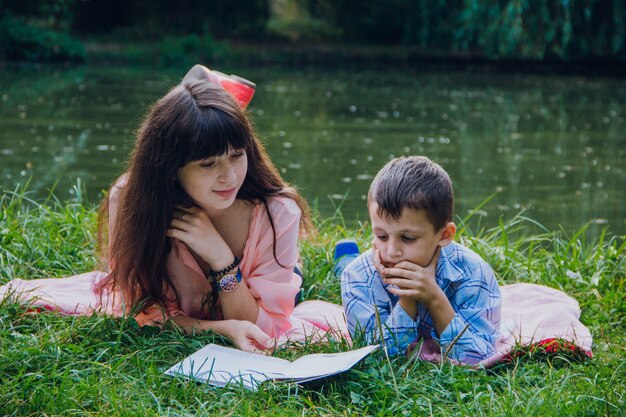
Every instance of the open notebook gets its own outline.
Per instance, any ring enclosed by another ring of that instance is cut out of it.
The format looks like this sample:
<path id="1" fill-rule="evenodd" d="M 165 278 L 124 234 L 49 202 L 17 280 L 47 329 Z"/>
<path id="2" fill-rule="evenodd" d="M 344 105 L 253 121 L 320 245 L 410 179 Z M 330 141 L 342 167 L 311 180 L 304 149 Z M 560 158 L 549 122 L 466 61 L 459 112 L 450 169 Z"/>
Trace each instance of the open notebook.
<path id="1" fill-rule="evenodd" d="M 371 345 L 360 349 L 344 352 L 327 354 L 323 353 L 306 355 L 291 362 L 287 360 L 264 355 L 246 352 L 213 344 L 209 344 L 168 369 L 164 373 L 174 376 L 182 376 L 205 382 L 217 386 L 225 386 L 229 384 L 241 385 L 250 390 L 256 390 L 261 383 L 267 380 L 286 380 L 300 382 L 306 382 L 322 378 L 343 372 L 349 369 L 376 349 L 379 345 Z"/>

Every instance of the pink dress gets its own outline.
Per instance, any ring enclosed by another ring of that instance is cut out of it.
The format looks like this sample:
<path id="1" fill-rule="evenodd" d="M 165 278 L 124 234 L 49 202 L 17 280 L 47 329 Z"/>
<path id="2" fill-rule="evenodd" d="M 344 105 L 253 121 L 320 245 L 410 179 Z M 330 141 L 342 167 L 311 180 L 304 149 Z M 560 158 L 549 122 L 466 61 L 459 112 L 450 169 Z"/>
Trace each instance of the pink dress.
<path id="1" fill-rule="evenodd" d="M 300 289 L 302 279 L 292 271 L 299 258 L 297 243 L 301 211 L 293 200 L 281 197 L 275 197 L 267 200 L 276 231 L 276 255 L 282 266 L 274 259 L 273 241 L 274 237 L 267 212 L 262 204 L 256 205 L 253 210 L 248 237 L 240 266 L 243 279 L 260 306 L 256 325 L 271 337 L 276 337 L 281 342 L 325 339 L 327 335 L 338 338 L 350 339 L 342 307 L 334 304 L 322 301 L 307 301 L 294 306 L 295 298 Z M 33 307 L 46 309 L 73 315 L 90 315 L 96 312 L 121 316 L 123 302 L 119 293 L 104 291 L 101 298 L 97 288 L 100 281 L 108 276 L 105 272 L 94 271 L 71 277 L 28 280 L 16 279 L 0 287 L 0 300 L 11 294 L 18 294 L 21 301 L 29 303 Z M 180 295 L 181 305 L 178 309 L 172 295 L 167 310 L 154 306 L 139 313 L 135 318 L 140 325 L 161 323 L 179 314 L 207 320 L 210 316 L 203 306 L 203 299 L 212 288 L 186 245 L 176 240 L 168 259 L 168 265 L 174 285 Z M 118 190 L 113 188 L 110 199 L 114 201 Z M 115 208 L 113 203 L 110 218 L 115 216 Z"/>

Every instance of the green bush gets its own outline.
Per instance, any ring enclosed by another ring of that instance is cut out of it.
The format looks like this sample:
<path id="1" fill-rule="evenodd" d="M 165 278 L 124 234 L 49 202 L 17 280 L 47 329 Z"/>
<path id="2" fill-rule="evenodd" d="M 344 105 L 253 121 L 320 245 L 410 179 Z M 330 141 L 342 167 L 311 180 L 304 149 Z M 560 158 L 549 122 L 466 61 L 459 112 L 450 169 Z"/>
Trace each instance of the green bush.
<path id="1" fill-rule="evenodd" d="M 175 37 L 168 37 L 161 42 L 159 54 L 161 63 L 165 65 L 180 65 L 184 64 L 189 65 L 201 62 L 208 62 L 226 54 L 226 44 L 216 41 L 207 31 L 203 36 L 197 35 L 191 35 Z"/>
<path id="2" fill-rule="evenodd" d="M 459 16 L 459 29 L 455 40 L 461 45 L 481 49 L 488 55 L 494 57 L 543 59 L 548 58 L 585 59 L 598 57 L 624 59 L 626 52 L 624 41 L 626 34 L 626 2 L 622 0 L 575 0 L 556 2 L 545 0 L 525 0 L 521 1 L 505 0 L 489 3 L 474 0 L 466 2 Z"/>
<path id="3" fill-rule="evenodd" d="M 479 0 L 373 0 L 366 2 L 359 0 L 318 0 L 312 14 L 316 18 L 328 21 L 341 28 L 346 40 L 417 46 L 429 50 L 436 50 L 446 53 L 467 51 L 497 59 L 615 59 L 624 61 L 626 57 L 626 0 L 499 0 L 486 2 Z"/>
<path id="4" fill-rule="evenodd" d="M 82 43 L 68 34 L 37 26 L 29 22 L 26 18 L 15 16 L 9 13 L 5 13 L 0 20 L 0 55 L 0 59 L 35 62 L 48 61 L 83 61 L 85 57 L 85 50 Z"/>
<path id="5" fill-rule="evenodd" d="M 327 21 L 306 17 L 297 19 L 287 20 L 272 19 L 268 20 L 266 28 L 268 33 L 279 38 L 285 38 L 291 41 L 320 41 L 341 39 L 341 30 L 336 28 Z"/>

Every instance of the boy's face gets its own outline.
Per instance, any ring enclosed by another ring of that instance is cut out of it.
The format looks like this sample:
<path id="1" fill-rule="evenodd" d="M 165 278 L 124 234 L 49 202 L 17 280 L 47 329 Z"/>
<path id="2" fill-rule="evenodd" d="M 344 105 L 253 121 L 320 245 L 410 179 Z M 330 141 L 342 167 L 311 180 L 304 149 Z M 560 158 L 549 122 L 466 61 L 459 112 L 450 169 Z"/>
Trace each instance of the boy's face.
<path id="1" fill-rule="evenodd" d="M 439 231 L 435 231 L 434 225 L 429 221 L 425 210 L 415 210 L 408 208 L 403 208 L 400 219 L 396 220 L 392 218 L 387 219 L 378 214 L 378 204 L 370 200 L 369 211 L 374 236 L 373 245 L 379 250 L 382 264 L 386 267 L 391 267 L 402 261 L 408 261 L 424 267 L 428 266 L 439 246 L 444 246 L 451 242 L 457 227 L 451 221 Z"/>

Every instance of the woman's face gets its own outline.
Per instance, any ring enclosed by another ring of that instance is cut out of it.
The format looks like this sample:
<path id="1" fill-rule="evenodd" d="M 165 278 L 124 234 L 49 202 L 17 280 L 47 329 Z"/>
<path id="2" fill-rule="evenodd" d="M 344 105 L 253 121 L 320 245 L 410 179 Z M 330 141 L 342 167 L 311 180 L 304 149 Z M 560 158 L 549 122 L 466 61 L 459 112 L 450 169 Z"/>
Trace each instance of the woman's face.
<path id="1" fill-rule="evenodd" d="M 179 169 L 177 175 L 179 183 L 185 192 L 192 198 L 196 205 L 208 212 L 226 209 L 232 205 L 244 181 L 247 170 L 247 155 L 244 149 L 231 149 L 226 153 L 220 156 L 214 156 L 206 159 L 190 162 Z"/>

